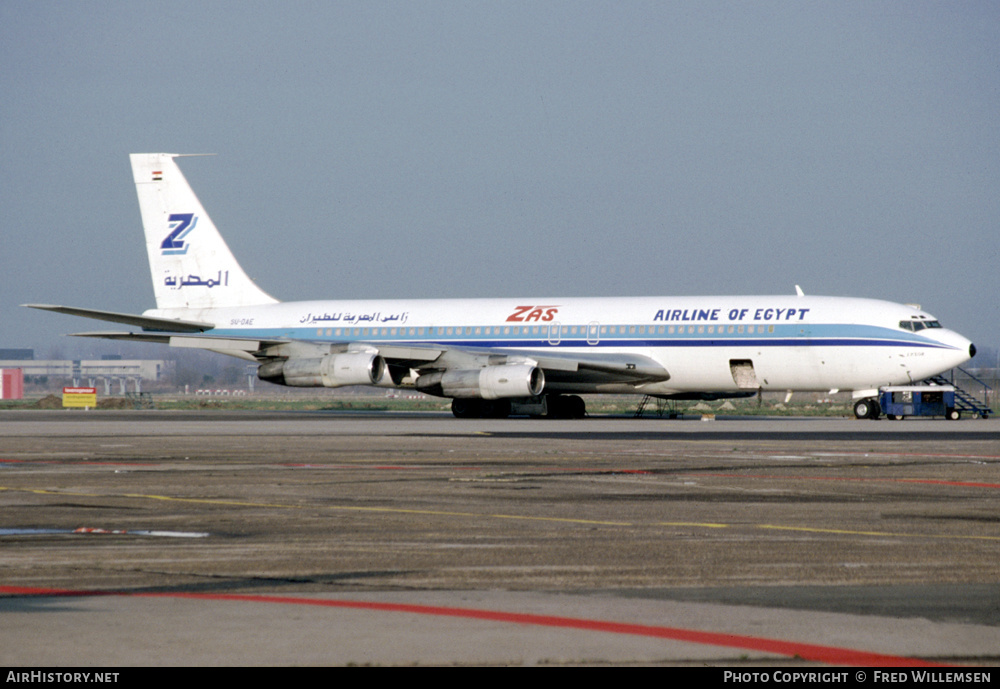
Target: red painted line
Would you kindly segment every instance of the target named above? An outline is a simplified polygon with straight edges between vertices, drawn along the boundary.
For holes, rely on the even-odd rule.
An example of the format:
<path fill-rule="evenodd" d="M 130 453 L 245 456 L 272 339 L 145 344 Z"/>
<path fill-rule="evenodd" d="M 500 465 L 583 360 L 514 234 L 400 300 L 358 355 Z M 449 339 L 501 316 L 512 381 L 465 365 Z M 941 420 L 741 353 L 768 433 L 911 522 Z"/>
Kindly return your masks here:
<path fill-rule="evenodd" d="M 874 482 L 897 483 L 909 483 L 939 485 L 959 487 L 970 487 L 1000 489 L 1000 484 L 990 483 L 955 481 L 928 479 L 915 479 L 863 478 L 841 477 L 809 476 L 777 475 L 709 473 L 687 474 L 694 477 L 704 476 L 726 478 L 747 478 L 762 479 L 795 480 L 837 481 L 850 482 Z"/>
<path fill-rule="evenodd" d="M 155 593 L 136 593 L 62 590 L 27 587 L 0 586 L 0 594 L 44 596 L 121 596 L 226 601 L 328 607 L 438 616 L 482 620 L 515 624 L 572 629 L 658 638 L 698 644 L 734 648 L 775 654 L 834 665 L 863 666 L 893 666 L 938 667 L 942 665 L 921 659 L 751 636 L 709 632 L 687 629 L 525 613 L 517 613 L 488 610 L 407 604 L 239 594 Z"/>

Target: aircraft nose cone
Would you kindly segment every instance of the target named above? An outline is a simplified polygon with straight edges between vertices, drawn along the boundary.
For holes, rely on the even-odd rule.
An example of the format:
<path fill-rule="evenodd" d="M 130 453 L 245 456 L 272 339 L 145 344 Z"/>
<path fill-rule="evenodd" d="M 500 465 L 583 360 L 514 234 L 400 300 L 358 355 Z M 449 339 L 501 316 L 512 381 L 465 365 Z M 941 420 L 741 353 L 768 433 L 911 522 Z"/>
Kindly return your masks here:
<path fill-rule="evenodd" d="M 969 348 L 969 354 L 970 358 L 973 358 L 976 354 L 977 350 L 974 344 L 970 343 Z"/>

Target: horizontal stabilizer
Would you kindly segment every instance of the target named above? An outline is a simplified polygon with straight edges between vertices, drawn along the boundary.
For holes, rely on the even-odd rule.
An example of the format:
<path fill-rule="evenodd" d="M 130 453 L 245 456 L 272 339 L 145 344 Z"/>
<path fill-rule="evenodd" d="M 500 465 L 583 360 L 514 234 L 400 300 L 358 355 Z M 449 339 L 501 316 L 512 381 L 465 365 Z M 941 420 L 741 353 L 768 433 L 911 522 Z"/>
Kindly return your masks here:
<path fill-rule="evenodd" d="M 64 306 L 40 304 L 24 304 L 25 307 L 55 312 L 99 320 L 119 323 L 141 327 L 145 330 L 189 333 L 206 331 L 214 328 L 215 324 L 211 323 L 154 317 Z"/>

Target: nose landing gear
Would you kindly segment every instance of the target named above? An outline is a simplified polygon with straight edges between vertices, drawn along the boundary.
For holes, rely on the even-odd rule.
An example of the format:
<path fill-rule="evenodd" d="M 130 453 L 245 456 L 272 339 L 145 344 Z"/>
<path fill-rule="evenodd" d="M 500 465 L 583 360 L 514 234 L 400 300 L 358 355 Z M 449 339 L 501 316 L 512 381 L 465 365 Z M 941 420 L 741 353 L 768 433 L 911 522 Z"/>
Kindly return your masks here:
<path fill-rule="evenodd" d="M 868 419 L 877 420 L 882 412 L 878 401 L 876 398 L 861 398 L 854 405 L 854 413 L 857 419 Z"/>

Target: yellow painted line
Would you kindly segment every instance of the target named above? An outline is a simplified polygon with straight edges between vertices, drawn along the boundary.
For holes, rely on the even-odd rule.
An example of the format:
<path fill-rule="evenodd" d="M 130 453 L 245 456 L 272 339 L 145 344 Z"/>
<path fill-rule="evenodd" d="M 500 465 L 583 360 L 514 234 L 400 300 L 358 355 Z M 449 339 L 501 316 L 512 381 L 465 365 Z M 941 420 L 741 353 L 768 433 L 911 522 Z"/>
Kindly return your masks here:
<path fill-rule="evenodd" d="M 717 523 L 687 522 L 656 522 L 656 525 L 669 526 L 684 526 L 688 527 L 711 528 L 721 529 L 724 528 L 729 528 L 733 525 L 727 524 Z"/>
<path fill-rule="evenodd" d="M 199 498 L 184 498 L 147 494 L 121 494 L 117 495 L 107 495 L 102 497 L 111 497 L 145 499 L 173 502 L 180 502 L 198 504 L 210 504 L 228 506 L 257 507 L 266 507 L 288 509 L 303 509 L 309 507 L 308 505 L 299 505 L 279 503 L 268 503 L 241 501 L 235 500 Z"/>
<path fill-rule="evenodd" d="M 756 528 L 775 530 L 780 530 L 795 531 L 849 535 L 881 536 L 879 537 L 890 536 L 896 536 L 901 535 L 888 532 L 864 531 L 847 530 L 843 529 L 830 529 L 807 527 L 800 527 L 765 524 L 757 524 Z"/>
<path fill-rule="evenodd" d="M 571 518 L 545 517 L 499 514 L 489 514 L 404 508 L 367 507 L 355 506 L 325 506 L 309 504 L 295 504 L 273 503 L 220 499 L 175 497 L 150 494 L 97 494 L 67 491 L 58 491 L 39 489 L 8 488 L 0 486 L 0 490 L 64 496 L 90 497 L 107 499 L 118 498 L 144 499 L 171 502 L 228 506 L 288 509 L 317 509 L 342 511 L 458 517 L 489 518 L 614 526 L 638 526 L 633 523 L 577 519 Z"/>
<path fill-rule="evenodd" d="M 542 517 L 514 515 L 492 514 L 486 516 L 503 519 L 538 521 L 548 522 L 571 523 L 593 525 L 616 526 L 639 526 L 639 524 L 628 522 L 617 522 L 609 521 L 589 520 L 574 518 Z M 478 517 L 483 515 L 474 515 Z"/>
<path fill-rule="evenodd" d="M 857 535 L 877 537 L 935 538 L 971 540 L 987 540 L 1000 541 L 1000 536 L 983 536 L 952 534 L 912 534 L 889 532 L 859 531 L 855 530 L 833 529 L 760 524 L 755 527 L 763 529 L 808 532 L 843 535 Z"/>
<path fill-rule="evenodd" d="M 645 526 L 641 523 L 617 521 L 590 520 L 575 518 L 546 517 L 492 513 L 488 514 L 434 510 L 399 508 L 272 503 L 222 499 L 176 497 L 150 494 L 100 494 L 42 489 L 12 488 L 0 486 L 0 491 L 24 492 L 45 495 L 86 497 L 108 499 L 125 498 L 184 503 L 242 507 L 289 509 L 310 509 L 391 514 L 404 514 L 482 519 L 487 518 L 555 523 L 625 527 Z M 854 536 L 908 538 L 944 538 L 958 540 L 977 540 L 1000 541 L 1000 536 L 983 536 L 952 534 L 914 534 L 876 531 L 868 531 L 768 524 L 744 525 L 703 522 L 652 522 L 651 526 L 675 526 L 714 529 L 737 528 L 741 526 L 757 529 Z"/>
<path fill-rule="evenodd" d="M 0 490 L 6 491 L 23 492 L 33 493 L 45 495 L 66 495 L 90 497 L 99 498 L 108 496 L 101 494 L 61 491 L 42 489 L 34 489 L 18 488 L 0 487 Z"/>

